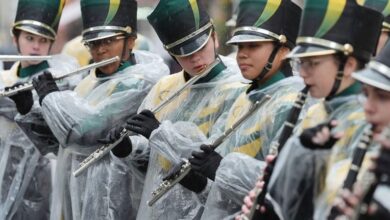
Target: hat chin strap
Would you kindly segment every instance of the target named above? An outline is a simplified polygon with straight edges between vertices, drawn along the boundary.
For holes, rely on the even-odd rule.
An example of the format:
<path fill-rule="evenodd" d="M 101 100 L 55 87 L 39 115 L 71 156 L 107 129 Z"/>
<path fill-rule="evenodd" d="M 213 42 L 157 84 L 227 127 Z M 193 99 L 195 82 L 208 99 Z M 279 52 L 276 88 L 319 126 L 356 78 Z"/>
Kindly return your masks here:
<path fill-rule="evenodd" d="M 327 101 L 331 100 L 336 94 L 340 87 L 342 80 L 342 79 L 344 75 L 344 69 L 347 57 L 343 56 L 341 57 L 341 61 L 339 65 L 337 74 L 331 91 L 327 97 L 324 99 Z"/>
<path fill-rule="evenodd" d="M 127 35 L 125 35 L 123 48 L 122 49 L 121 60 L 120 58 L 121 62 L 126 60 L 124 60 L 124 59 L 128 50 L 128 42 L 129 36 Z"/>
<path fill-rule="evenodd" d="M 272 68 L 273 67 L 273 63 L 277 53 L 281 47 L 281 45 L 279 44 L 275 44 L 275 46 L 273 50 L 268 59 L 267 63 L 264 67 L 260 74 L 254 79 L 252 80 L 252 84 L 253 84 L 257 86 L 260 82 Z"/>

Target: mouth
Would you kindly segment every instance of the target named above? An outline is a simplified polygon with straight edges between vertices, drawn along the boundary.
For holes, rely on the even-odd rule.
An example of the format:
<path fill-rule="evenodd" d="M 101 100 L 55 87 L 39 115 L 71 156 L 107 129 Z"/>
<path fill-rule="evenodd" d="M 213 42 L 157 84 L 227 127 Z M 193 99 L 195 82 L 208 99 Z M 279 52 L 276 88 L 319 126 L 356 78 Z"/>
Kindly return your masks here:
<path fill-rule="evenodd" d="M 206 65 L 205 64 L 203 65 L 199 65 L 194 67 L 193 70 L 198 73 L 204 71 L 202 70 L 206 69 Z"/>
<path fill-rule="evenodd" d="M 239 67 L 241 71 L 244 71 L 252 67 L 252 65 L 248 64 L 239 64 Z"/>

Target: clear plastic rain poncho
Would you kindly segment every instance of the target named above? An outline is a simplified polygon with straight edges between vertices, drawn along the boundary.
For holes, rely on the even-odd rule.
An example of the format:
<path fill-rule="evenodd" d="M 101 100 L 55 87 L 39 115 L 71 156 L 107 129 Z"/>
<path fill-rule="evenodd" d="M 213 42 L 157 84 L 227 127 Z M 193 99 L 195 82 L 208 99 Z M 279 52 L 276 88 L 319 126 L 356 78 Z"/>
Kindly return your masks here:
<path fill-rule="evenodd" d="M 50 198 L 52 185 L 51 184 L 51 165 L 50 160 L 42 156 L 40 149 L 58 148 L 58 144 L 50 133 L 43 135 L 36 132 L 39 127 L 44 124 L 43 119 L 39 113 L 40 109 L 38 102 L 38 97 L 33 90 L 33 97 L 35 101 L 31 112 L 23 116 L 19 115 L 12 100 L 8 98 L 0 98 L 0 122 L 1 126 L 0 137 L 0 182 L 1 189 L 0 197 L 0 219 L 29 219 L 36 220 L 49 219 Z M 49 67 L 47 70 L 51 71 L 54 75 L 66 73 L 77 69 L 76 61 L 69 57 L 65 56 L 55 56 L 48 61 Z M 0 74 L 0 87 L 2 88 L 13 85 L 18 82 L 32 82 L 32 77 L 21 78 L 17 77 L 18 62 L 9 70 Z M 59 85 L 61 89 L 68 89 L 77 83 L 77 76 L 64 79 Z M 41 72 L 34 75 L 34 77 L 42 73 Z"/>
<path fill-rule="evenodd" d="M 234 59 L 222 57 L 223 64 L 228 68 L 221 71 L 221 62 L 207 76 L 218 74 L 208 81 L 199 81 L 183 92 L 175 99 L 161 110 L 156 116 L 161 122 L 160 126 L 152 134 L 148 142 L 145 138 L 131 137 L 133 147 L 137 140 L 137 145 L 143 145 L 145 149 L 151 149 L 148 170 L 146 176 L 145 183 L 137 219 L 199 219 L 203 209 L 203 205 L 205 201 L 205 196 L 195 194 L 178 184 L 163 198 L 151 207 L 147 206 L 147 202 L 151 197 L 151 192 L 157 188 L 163 178 L 174 165 L 180 163 L 180 157 L 188 157 L 193 149 L 199 148 L 200 144 L 204 143 L 212 125 L 216 122 L 221 115 L 229 109 L 236 98 L 244 89 L 243 84 L 238 82 L 242 80 L 238 67 Z M 145 109 L 151 109 L 163 101 L 170 94 L 176 91 L 185 83 L 183 72 L 165 78 L 157 84 L 145 100 L 140 110 Z M 131 161 L 136 159 L 130 157 L 126 159 Z"/>
<path fill-rule="evenodd" d="M 254 187 L 258 177 L 262 175 L 262 171 L 266 165 L 264 161 L 261 161 L 242 153 L 233 152 L 225 156 L 221 162 L 216 174 L 215 180 L 211 187 L 206 203 L 204 212 L 201 218 L 205 220 L 222 219 L 233 219 L 241 209 L 243 203 L 243 199 Z"/>
<path fill-rule="evenodd" d="M 93 70 L 73 91 L 54 92 L 45 97 L 42 103 L 43 116 L 61 145 L 59 154 L 53 193 L 54 194 L 51 219 L 60 219 L 62 210 L 65 219 L 117 219 L 134 218 L 140 198 L 133 197 L 134 190 L 139 192 L 140 188 L 129 188 L 130 184 L 141 185 L 143 180 L 141 173 L 130 173 L 126 164 L 113 160 L 109 157 L 104 158 L 78 177 L 73 177 L 72 172 L 78 168 L 79 163 L 100 146 L 97 140 L 105 137 L 110 129 L 122 123 L 130 116 L 135 113 L 144 98 L 155 83 L 163 76 L 169 74 L 169 70 L 161 58 L 148 52 L 134 51 L 136 63 L 120 71 L 111 76 L 98 78 Z"/>
<path fill-rule="evenodd" d="M 346 135 L 333 146 L 332 150 L 310 150 L 303 147 L 299 140 L 299 133 L 290 138 L 281 152 L 268 188 L 272 198 L 271 200 L 281 219 L 312 219 L 314 214 L 315 205 L 315 201 L 324 188 L 324 182 L 327 172 L 327 165 L 331 151 L 340 151 L 332 163 L 347 157 L 359 140 L 359 137 L 365 124 L 364 119 L 364 113 L 358 100 L 358 95 L 347 95 L 334 98 L 330 101 L 318 103 L 310 108 L 307 115 L 301 123 L 301 129 L 312 127 L 328 120 L 332 119 L 339 120 L 338 126 L 331 132 L 344 131 Z"/>
<path fill-rule="evenodd" d="M 216 180 L 212 186 L 210 194 L 207 199 L 206 208 L 204 213 L 201 219 L 221 219 L 230 215 L 240 210 L 243 197 L 246 195 L 244 189 L 248 189 L 246 193 L 255 185 L 250 181 L 237 182 L 237 179 L 248 180 L 253 179 L 253 183 L 260 174 L 261 170 L 255 168 L 261 166 L 263 160 L 268 153 L 271 143 L 277 139 L 284 122 L 297 97 L 298 92 L 303 88 L 303 82 L 301 78 L 297 77 L 289 77 L 276 82 L 268 87 L 253 91 L 248 94 L 243 93 L 236 101 L 229 113 L 228 119 L 225 123 L 223 127 L 225 129 L 229 128 L 241 115 L 248 111 L 250 102 L 261 99 L 266 94 L 271 96 L 271 99 L 265 103 L 242 125 L 222 144 L 215 150 L 223 156 L 233 152 L 239 152 L 257 159 L 259 164 L 256 164 L 256 160 L 251 160 L 254 167 L 251 171 L 247 172 L 249 166 L 246 161 L 241 161 L 244 157 L 239 154 L 234 154 L 231 156 L 223 159 L 220 167 L 224 172 L 217 171 Z M 215 131 L 213 137 L 220 135 L 220 131 Z M 221 198 L 223 194 L 232 195 Z M 229 209 L 225 209 L 227 204 L 229 204 Z M 235 191 L 228 192 L 232 189 L 238 189 Z M 225 175 L 228 171 L 231 175 Z M 233 206 L 233 201 L 237 202 Z M 224 131 L 220 127 L 219 130 Z"/>

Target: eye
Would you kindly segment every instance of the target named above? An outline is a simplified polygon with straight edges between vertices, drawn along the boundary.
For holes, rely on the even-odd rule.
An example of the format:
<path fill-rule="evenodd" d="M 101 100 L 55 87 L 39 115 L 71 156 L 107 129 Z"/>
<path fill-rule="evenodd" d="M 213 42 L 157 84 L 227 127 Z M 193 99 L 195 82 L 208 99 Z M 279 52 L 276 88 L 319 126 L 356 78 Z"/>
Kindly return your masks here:
<path fill-rule="evenodd" d="M 364 97 L 368 97 L 368 93 L 367 88 L 363 87 L 362 92 L 362 94 Z"/>
<path fill-rule="evenodd" d="M 377 97 L 378 95 L 379 100 L 385 101 L 389 101 L 390 99 L 390 93 L 382 91 L 378 91 L 380 92 L 377 92 Z"/>
<path fill-rule="evenodd" d="M 104 40 L 104 44 L 108 45 L 112 43 L 113 41 L 113 39 L 109 38 Z"/>
<path fill-rule="evenodd" d="M 27 35 L 26 38 L 26 40 L 31 41 L 33 41 L 33 37 L 31 35 Z"/>
<path fill-rule="evenodd" d="M 261 44 L 251 43 L 249 44 L 249 48 L 260 48 L 261 46 Z"/>
<path fill-rule="evenodd" d="M 48 42 L 48 39 L 46 38 L 41 38 L 40 41 L 40 43 L 44 44 Z"/>

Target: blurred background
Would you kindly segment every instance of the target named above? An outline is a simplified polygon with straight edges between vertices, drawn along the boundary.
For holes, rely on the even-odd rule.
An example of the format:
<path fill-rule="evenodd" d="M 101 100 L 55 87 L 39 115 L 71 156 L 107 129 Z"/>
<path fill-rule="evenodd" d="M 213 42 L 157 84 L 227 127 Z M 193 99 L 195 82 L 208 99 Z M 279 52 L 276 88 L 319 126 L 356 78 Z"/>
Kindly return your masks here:
<path fill-rule="evenodd" d="M 208 9 L 210 15 L 213 19 L 219 37 L 220 43 L 219 53 L 226 56 L 232 52 L 232 48 L 225 45 L 225 43 L 230 36 L 233 27 L 228 26 L 234 26 L 234 19 L 231 19 L 238 4 L 238 0 L 200 0 Z M 80 5 L 80 0 L 66 0 L 65 7 L 61 19 L 56 41 L 52 49 L 52 54 L 60 53 L 65 43 L 77 36 L 81 34 L 82 28 Z M 154 31 L 149 24 L 146 18 L 152 11 L 158 0 L 138 0 L 138 32 L 147 37 L 148 41 L 147 49 L 153 52 L 160 54 L 171 67 L 171 72 L 175 72 L 179 70 L 179 67 L 172 61 L 170 56 L 166 53 Z M 0 1 L 0 54 L 10 55 L 17 54 L 16 48 L 13 44 L 10 32 L 10 29 L 14 21 L 18 0 L 14 1 Z M 4 69 L 8 69 L 12 63 L 0 63 L 0 70 L 4 64 Z"/>

